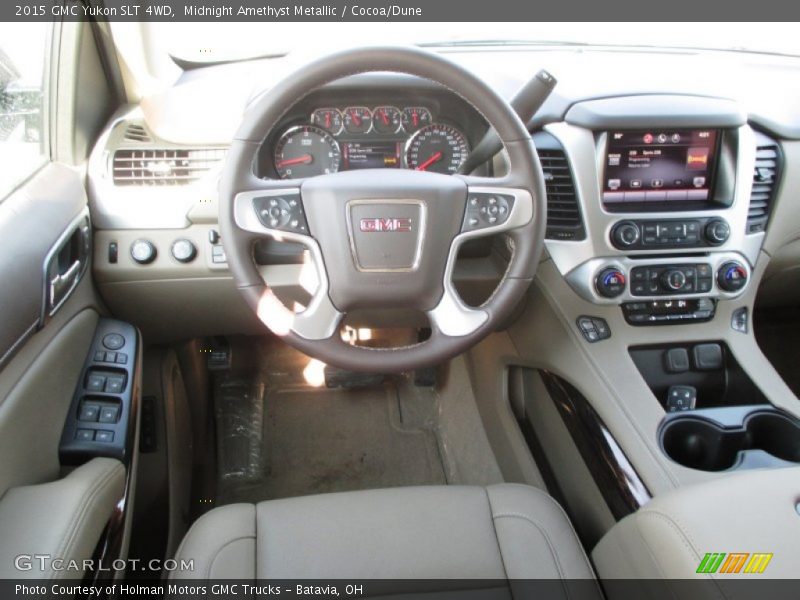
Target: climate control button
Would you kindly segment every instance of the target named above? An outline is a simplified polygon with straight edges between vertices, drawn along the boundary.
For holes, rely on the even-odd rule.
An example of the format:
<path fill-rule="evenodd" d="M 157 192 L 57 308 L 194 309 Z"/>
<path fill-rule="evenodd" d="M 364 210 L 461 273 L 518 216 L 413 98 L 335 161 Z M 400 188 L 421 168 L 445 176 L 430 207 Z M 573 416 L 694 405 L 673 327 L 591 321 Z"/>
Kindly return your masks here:
<path fill-rule="evenodd" d="M 745 267 L 737 261 L 728 261 L 719 268 L 717 275 L 717 283 L 722 290 L 729 292 L 736 292 L 742 290 L 748 282 L 748 273 Z"/>
<path fill-rule="evenodd" d="M 682 290 L 687 282 L 686 274 L 681 269 L 672 269 L 664 272 L 661 277 L 663 285 L 667 288 L 674 291 Z"/>
<path fill-rule="evenodd" d="M 622 271 L 614 267 L 610 267 L 601 271 L 596 278 L 595 285 L 597 292 L 602 296 L 608 298 L 614 298 L 624 293 L 626 286 L 626 277 Z"/>

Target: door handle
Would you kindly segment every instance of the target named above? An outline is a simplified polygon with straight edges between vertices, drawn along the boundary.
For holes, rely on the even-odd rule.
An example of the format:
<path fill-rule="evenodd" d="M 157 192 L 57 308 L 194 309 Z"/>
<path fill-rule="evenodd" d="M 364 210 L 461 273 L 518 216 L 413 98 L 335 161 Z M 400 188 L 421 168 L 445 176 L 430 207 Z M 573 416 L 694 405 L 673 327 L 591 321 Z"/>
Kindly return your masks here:
<path fill-rule="evenodd" d="M 84 210 L 70 225 L 52 248 L 44 264 L 45 282 L 44 299 L 40 326 L 44 326 L 45 322 L 56 312 L 76 287 L 84 272 L 91 256 L 91 229 L 88 216 L 88 211 Z"/>
<path fill-rule="evenodd" d="M 71 290 L 72 287 L 77 283 L 77 279 L 82 269 L 82 262 L 76 259 L 63 273 L 59 273 L 50 279 L 50 309 L 58 305 Z"/>

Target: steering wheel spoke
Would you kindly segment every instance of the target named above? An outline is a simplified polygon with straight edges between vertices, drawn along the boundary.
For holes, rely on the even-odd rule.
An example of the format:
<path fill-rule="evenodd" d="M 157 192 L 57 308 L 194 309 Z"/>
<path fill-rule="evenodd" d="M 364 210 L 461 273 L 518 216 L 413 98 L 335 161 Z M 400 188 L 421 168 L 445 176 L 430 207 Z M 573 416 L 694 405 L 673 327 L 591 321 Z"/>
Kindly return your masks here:
<path fill-rule="evenodd" d="M 335 308 L 329 297 L 329 283 L 319 244 L 309 233 L 299 187 L 289 186 L 285 185 L 238 193 L 234 199 L 234 218 L 238 227 L 251 233 L 268 236 L 278 241 L 296 242 L 303 245 L 308 251 L 316 273 L 317 286 L 307 307 L 298 313 L 290 310 L 267 288 L 261 298 L 257 312 L 262 321 L 276 333 L 285 335 L 291 332 L 307 340 L 320 340 L 329 338 L 336 333 L 344 315 Z"/>

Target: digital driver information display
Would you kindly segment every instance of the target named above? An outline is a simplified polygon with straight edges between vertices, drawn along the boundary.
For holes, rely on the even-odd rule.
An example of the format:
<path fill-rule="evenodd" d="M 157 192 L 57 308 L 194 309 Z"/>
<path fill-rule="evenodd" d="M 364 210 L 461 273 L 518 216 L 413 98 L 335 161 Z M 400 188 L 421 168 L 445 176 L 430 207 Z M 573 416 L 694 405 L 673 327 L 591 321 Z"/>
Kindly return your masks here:
<path fill-rule="evenodd" d="M 677 130 L 625 131 L 609 131 L 603 185 L 603 203 L 618 206 L 622 203 L 669 202 L 682 201 L 707 201 L 711 198 L 719 132 L 711 129 L 695 130 Z"/>
<path fill-rule="evenodd" d="M 348 170 L 382 168 L 401 168 L 401 144 L 397 142 L 371 142 L 345 142 L 342 147 L 342 170 Z"/>

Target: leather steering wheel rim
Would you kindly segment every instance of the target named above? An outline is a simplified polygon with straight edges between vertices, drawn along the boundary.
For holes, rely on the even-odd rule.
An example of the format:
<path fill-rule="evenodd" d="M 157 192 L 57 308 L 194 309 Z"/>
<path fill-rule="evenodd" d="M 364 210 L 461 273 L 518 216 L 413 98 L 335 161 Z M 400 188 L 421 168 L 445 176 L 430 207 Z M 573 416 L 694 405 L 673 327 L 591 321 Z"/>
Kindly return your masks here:
<path fill-rule="evenodd" d="M 436 54 L 412 47 L 374 47 L 348 50 L 324 57 L 301 68 L 251 103 L 231 144 L 220 181 L 220 207 L 219 222 L 228 263 L 237 286 L 249 305 L 271 331 L 295 348 L 330 365 L 353 371 L 391 373 L 437 365 L 468 349 L 495 330 L 521 300 L 532 282 L 543 248 L 546 217 L 546 205 L 543 174 L 529 132 L 509 104 L 471 72 Z M 444 276 L 442 298 L 430 312 L 432 333 L 427 341 L 399 348 L 372 348 L 350 345 L 341 339 L 338 325 L 310 335 L 302 330 L 303 320 L 282 305 L 262 277 L 254 261 L 253 245 L 264 234 L 291 240 L 293 236 L 269 230 L 257 221 L 255 199 L 294 192 L 308 210 L 303 192 L 320 194 L 320 186 L 342 182 L 360 185 L 365 181 L 385 181 L 391 175 L 359 171 L 312 183 L 318 177 L 301 181 L 265 180 L 255 176 L 254 166 L 261 144 L 283 115 L 304 96 L 332 81 L 367 72 L 399 72 L 437 82 L 470 103 L 497 132 L 509 156 L 509 173 L 501 178 L 423 174 L 399 176 L 396 187 L 410 189 L 418 182 L 432 189 L 440 185 L 452 188 L 451 198 L 462 195 L 457 186 L 463 184 L 463 205 L 477 194 L 500 194 L 511 200 L 511 214 L 505 227 L 492 226 L 478 232 L 455 231 Z M 465 307 L 447 282 L 459 245 L 468 238 L 503 232 L 508 237 L 512 255 L 508 268 L 492 296 L 478 310 Z M 323 289 L 309 305 L 307 323 L 343 315 L 330 299 L 325 261 L 315 237 L 314 221 L 309 219 L 309 236 L 295 236 L 312 249 Z M 386 183 L 382 185 L 380 198 L 386 197 Z M 433 243 L 430 236 L 423 245 Z"/>

